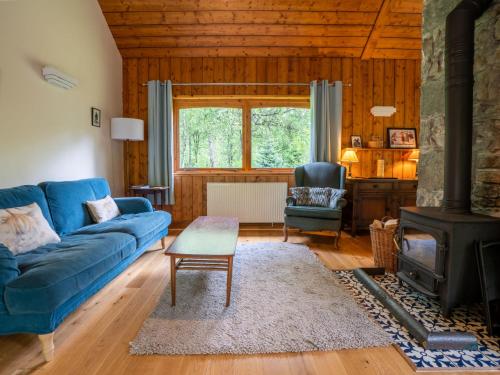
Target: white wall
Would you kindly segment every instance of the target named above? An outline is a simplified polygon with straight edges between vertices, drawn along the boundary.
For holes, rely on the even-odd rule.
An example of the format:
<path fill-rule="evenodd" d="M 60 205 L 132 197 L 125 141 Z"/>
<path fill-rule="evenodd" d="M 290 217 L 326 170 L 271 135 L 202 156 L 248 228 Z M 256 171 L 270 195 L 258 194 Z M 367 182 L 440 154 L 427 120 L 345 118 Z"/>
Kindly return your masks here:
<path fill-rule="evenodd" d="M 122 143 L 110 139 L 110 117 L 122 115 L 122 60 L 96 0 L 0 0 L 0 187 L 9 187 L 24 184 L 34 184 L 46 180 L 67 180 L 99 176 L 108 178 L 114 193 L 119 195 L 123 190 Z M 65 91 L 42 80 L 41 69 L 43 65 L 52 65 L 79 80 L 77 88 Z M 101 128 L 91 127 L 90 114 L 92 105 L 102 110 Z"/>

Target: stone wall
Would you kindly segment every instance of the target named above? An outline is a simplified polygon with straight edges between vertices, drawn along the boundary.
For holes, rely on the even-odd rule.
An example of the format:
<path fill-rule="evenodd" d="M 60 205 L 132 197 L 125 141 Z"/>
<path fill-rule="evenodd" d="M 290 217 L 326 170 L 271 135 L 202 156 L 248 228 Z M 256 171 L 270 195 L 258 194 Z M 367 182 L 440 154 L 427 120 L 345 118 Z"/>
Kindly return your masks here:
<path fill-rule="evenodd" d="M 472 198 L 472 210 L 476 212 L 500 217 L 500 0 L 495 0 L 488 10 L 476 21 L 474 71 L 475 82 L 474 87 L 474 129 L 473 160 L 472 169 L 473 175 Z"/>
<path fill-rule="evenodd" d="M 476 41 L 475 63 L 474 112 L 473 179 L 473 211 L 498 216 L 500 215 L 500 157 L 500 101 L 499 97 L 500 77 L 500 23 L 499 18 L 500 0 L 494 0 L 493 4 L 476 23 L 475 37 Z M 444 78 L 444 41 L 446 16 L 461 0 L 426 0 L 424 4 L 423 25 L 423 45 L 420 142 L 421 155 L 419 165 L 419 179 L 417 201 L 417 206 L 440 206 L 442 202 L 444 179 L 444 115 L 445 101 Z"/>

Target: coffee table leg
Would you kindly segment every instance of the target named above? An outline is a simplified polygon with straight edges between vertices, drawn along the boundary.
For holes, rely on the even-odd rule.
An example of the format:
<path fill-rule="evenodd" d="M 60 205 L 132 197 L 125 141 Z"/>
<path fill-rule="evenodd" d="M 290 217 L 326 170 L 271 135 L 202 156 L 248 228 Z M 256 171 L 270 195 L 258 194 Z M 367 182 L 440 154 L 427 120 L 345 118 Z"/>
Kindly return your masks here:
<path fill-rule="evenodd" d="M 226 301 L 226 307 L 229 307 L 230 303 L 231 294 L 232 280 L 233 257 L 234 256 L 229 256 L 231 257 L 228 257 L 228 262 L 227 281 Z"/>
<path fill-rule="evenodd" d="M 175 307 L 176 301 L 176 257 L 173 255 L 170 256 L 171 268 L 171 305 Z"/>

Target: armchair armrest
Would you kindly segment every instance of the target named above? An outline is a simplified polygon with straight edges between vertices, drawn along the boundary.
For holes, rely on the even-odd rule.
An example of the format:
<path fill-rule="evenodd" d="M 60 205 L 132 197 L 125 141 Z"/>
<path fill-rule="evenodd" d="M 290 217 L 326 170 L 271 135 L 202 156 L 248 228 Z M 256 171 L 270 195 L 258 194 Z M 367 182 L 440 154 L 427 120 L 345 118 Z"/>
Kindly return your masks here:
<path fill-rule="evenodd" d="M 141 197 L 123 197 L 121 198 L 114 198 L 114 202 L 115 201 L 119 209 L 122 214 L 131 214 L 147 212 L 152 212 L 154 211 L 153 207 L 151 203 L 148 199 Z"/>
<path fill-rule="evenodd" d="M 346 199 L 345 198 L 341 198 L 337 200 L 337 203 L 335 209 L 340 209 L 344 208 L 347 204 L 348 203 Z"/>
<path fill-rule="evenodd" d="M 296 204 L 296 199 L 294 197 L 290 196 L 289 195 L 286 199 L 286 205 L 289 206 L 295 206 Z"/>

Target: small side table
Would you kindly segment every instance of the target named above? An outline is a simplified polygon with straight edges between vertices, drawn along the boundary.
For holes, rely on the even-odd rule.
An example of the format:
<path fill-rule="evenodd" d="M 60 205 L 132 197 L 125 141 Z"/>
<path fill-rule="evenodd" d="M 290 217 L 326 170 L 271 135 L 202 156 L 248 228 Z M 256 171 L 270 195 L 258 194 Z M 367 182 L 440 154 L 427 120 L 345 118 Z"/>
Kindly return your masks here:
<path fill-rule="evenodd" d="M 155 206 L 157 195 L 159 195 L 161 202 L 159 206 L 160 209 L 163 210 L 166 208 L 164 203 L 166 199 L 166 194 L 169 187 L 165 186 L 132 186 L 128 188 L 131 196 L 141 196 L 147 199 L 149 195 L 153 195 L 153 206 Z"/>

